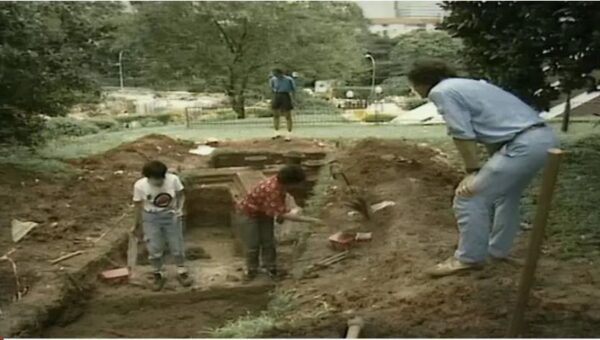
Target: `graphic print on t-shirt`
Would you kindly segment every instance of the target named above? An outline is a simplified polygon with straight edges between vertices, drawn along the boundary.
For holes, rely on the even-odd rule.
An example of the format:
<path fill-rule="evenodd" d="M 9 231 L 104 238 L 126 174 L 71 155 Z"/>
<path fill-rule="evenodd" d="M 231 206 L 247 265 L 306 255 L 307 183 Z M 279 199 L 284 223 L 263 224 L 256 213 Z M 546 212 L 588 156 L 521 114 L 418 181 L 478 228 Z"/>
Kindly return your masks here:
<path fill-rule="evenodd" d="M 153 203 L 156 207 L 163 208 L 169 207 L 173 199 L 173 197 L 169 194 L 164 192 L 159 194 L 154 198 Z"/>

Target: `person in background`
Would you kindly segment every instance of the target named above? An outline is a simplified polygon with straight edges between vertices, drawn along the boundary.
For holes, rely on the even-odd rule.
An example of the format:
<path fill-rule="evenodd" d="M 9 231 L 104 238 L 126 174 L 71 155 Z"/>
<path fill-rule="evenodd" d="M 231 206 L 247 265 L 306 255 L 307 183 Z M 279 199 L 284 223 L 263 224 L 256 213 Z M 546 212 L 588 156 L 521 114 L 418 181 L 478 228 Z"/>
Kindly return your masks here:
<path fill-rule="evenodd" d="M 245 245 L 246 263 L 245 281 L 250 281 L 256 277 L 259 267 L 259 254 L 262 261 L 262 265 L 267 271 L 271 278 L 276 278 L 278 273 L 276 263 L 276 243 L 274 231 L 274 221 L 281 223 L 285 220 L 318 224 L 323 223 L 319 219 L 290 212 L 290 208 L 286 204 L 286 194 L 293 189 L 303 186 L 305 181 L 305 172 L 299 165 L 287 165 L 279 170 L 278 174 L 259 183 L 237 204 L 237 222 L 239 230 Z"/>
<path fill-rule="evenodd" d="M 283 114 L 287 123 L 287 132 L 285 138 L 286 141 L 290 141 L 293 127 L 292 116 L 294 94 L 296 90 L 296 85 L 294 80 L 292 77 L 285 75 L 281 69 L 275 69 L 272 76 L 269 81 L 271 89 L 273 93 L 272 106 L 274 117 L 274 131 L 275 129 L 274 139 L 282 137 L 279 133 L 280 122 L 280 118 Z"/>
<path fill-rule="evenodd" d="M 534 109 L 509 92 L 487 82 L 457 77 L 456 73 L 441 60 L 423 60 L 416 63 L 408 75 L 414 91 L 433 102 L 444 119 L 451 137 L 465 164 L 466 175 L 456 189 L 453 205 L 459 229 L 459 244 L 454 256 L 428 271 L 430 275 L 436 277 L 454 274 L 465 270 L 481 268 L 489 254 L 492 260 L 508 260 L 514 239 L 520 227 L 519 205 L 522 193 L 546 162 L 548 149 L 556 147 L 557 140 L 553 131 Z M 491 157 L 482 166 L 478 157 L 477 143 L 485 144 Z"/>
<path fill-rule="evenodd" d="M 166 276 L 163 270 L 165 244 L 167 244 L 177 267 L 177 277 L 182 286 L 187 287 L 191 286 L 192 282 L 184 263 L 185 261 L 183 231 L 182 222 L 185 199 L 182 182 L 177 175 L 167 172 L 167 167 L 164 163 L 157 161 L 150 161 L 144 165 L 142 171 L 143 177 L 135 182 L 133 197 L 136 209 L 134 234 L 142 236 L 146 243 L 150 262 L 153 268 L 154 286 L 154 291 L 161 291 L 166 281 Z"/>

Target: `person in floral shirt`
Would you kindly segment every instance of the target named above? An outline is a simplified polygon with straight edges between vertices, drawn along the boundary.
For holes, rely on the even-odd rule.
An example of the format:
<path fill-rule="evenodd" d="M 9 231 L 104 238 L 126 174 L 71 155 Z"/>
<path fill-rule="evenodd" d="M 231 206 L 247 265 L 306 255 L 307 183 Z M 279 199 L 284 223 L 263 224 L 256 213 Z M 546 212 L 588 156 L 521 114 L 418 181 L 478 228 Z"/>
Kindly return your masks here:
<path fill-rule="evenodd" d="M 281 223 L 285 220 L 307 223 L 323 223 L 320 219 L 301 215 L 297 212 L 292 213 L 286 203 L 286 193 L 304 185 L 306 174 L 300 165 L 286 165 L 276 175 L 261 182 L 252 189 L 237 205 L 237 217 L 241 235 L 245 245 L 246 265 L 245 280 L 249 281 L 255 278 L 258 272 L 259 264 L 259 253 L 262 265 L 273 279 L 277 276 L 276 257 L 276 244 L 274 233 L 274 221 Z"/>

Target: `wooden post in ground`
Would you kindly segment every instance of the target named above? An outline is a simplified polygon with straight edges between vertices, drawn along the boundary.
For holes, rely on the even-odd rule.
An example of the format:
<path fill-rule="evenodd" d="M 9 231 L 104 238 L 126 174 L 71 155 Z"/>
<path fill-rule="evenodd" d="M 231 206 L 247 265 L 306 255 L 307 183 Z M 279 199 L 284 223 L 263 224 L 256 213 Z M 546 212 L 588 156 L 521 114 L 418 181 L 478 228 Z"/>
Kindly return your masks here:
<path fill-rule="evenodd" d="M 563 153 L 560 149 L 550 149 L 548 152 L 548 159 L 544 171 L 533 228 L 529 244 L 528 252 L 525 265 L 519 285 L 517 301 L 507 333 L 507 338 L 514 338 L 522 334 L 524 322 L 524 315 L 528 300 L 529 294 L 534 282 L 535 271 L 540 254 L 551 203 L 560 163 Z"/>

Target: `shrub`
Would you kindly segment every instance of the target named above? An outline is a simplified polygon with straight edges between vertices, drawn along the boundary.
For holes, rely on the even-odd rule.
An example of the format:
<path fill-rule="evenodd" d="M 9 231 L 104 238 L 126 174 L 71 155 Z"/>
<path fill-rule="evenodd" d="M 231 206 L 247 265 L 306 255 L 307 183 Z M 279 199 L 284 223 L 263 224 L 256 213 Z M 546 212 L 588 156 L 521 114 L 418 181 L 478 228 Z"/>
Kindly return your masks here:
<path fill-rule="evenodd" d="M 260 118 L 264 118 L 273 117 L 273 112 L 271 109 L 267 108 L 250 108 L 246 110 L 246 111 L 249 116 L 254 116 Z"/>
<path fill-rule="evenodd" d="M 121 125 L 117 120 L 108 118 L 109 119 L 91 119 L 87 121 L 95 125 L 101 130 L 119 130 L 121 127 Z"/>
<path fill-rule="evenodd" d="M 46 121 L 44 133 L 47 138 L 57 138 L 67 136 L 81 136 L 93 134 L 100 132 L 100 128 L 92 122 L 83 120 L 79 120 L 67 117 L 55 117 L 57 118 L 52 118 Z"/>
<path fill-rule="evenodd" d="M 406 76 L 402 76 L 398 77 L 392 77 L 384 80 L 381 85 L 382 85 L 385 95 L 400 96 L 405 96 L 410 94 L 410 87 L 409 82 Z"/>
<path fill-rule="evenodd" d="M 136 121 L 140 122 L 141 126 L 160 125 L 167 125 L 168 123 L 173 121 L 173 116 L 169 113 L 160 113 L 162 114 L 144 115 L 131 115 L 116 117 L 115 120 L 121 124 L 127 124 Z"/>
<path fill-rule="evenodd" d="M 364 122 L 371 123 L 376 123 L 389 122 L 397 117 L 397 116 L 389 114 L 379 113 L 381 114 L 372 114 L 365 116 L 364 121 Z"/>
<path fill-rule="evenodd" d="M 427 103 L 427 100 L 419 98 L 410 98 L 406 100 L 403 106 L 403 109 L 408 110 L 412 110 L 423 105 L 423 104 Z"/>

